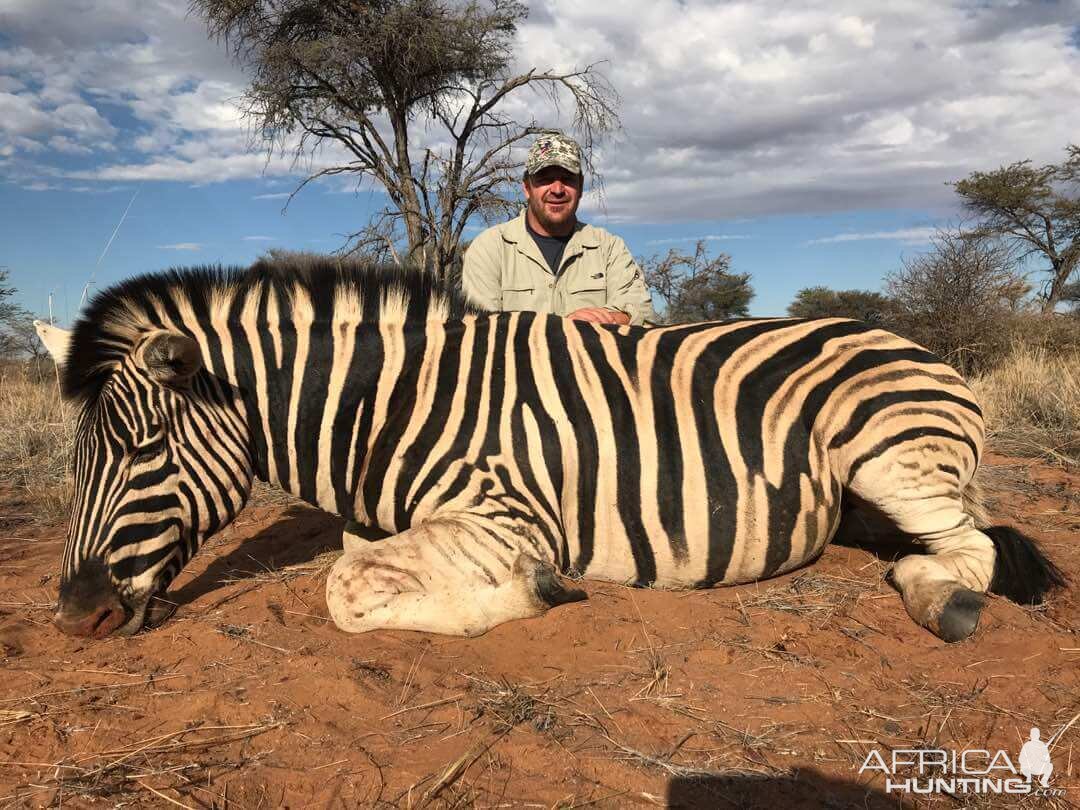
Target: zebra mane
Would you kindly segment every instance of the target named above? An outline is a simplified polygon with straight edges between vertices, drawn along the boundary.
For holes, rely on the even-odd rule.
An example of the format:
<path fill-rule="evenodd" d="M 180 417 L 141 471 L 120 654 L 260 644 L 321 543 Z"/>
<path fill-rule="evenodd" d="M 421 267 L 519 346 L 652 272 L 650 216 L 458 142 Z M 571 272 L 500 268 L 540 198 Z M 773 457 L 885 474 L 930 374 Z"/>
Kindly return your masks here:
<path fill-rule="evenodd" d="M 114 285 L 95 295 L 73 328 L 69 354 L 62 368 L 62 387 L 65 397 L 87 403 L 93 402 L 117 366 L 144 334 L 161 329 L 188 331 L 197 324 L 207 329 L 212 322 L 236 321 L 252 303 L 274 295 L 281 317 L 294 310 L 300 320 L 336 320 L 356 322 L 396 322 L 455 319 L 484 311 L 469 301 L 455 285 L 435 280 L 432 274 L 413 269 L 333 257 L 294 256 L 260 260 L 249 267 L 198 266 L 177 268 L 135 276 Z"/>

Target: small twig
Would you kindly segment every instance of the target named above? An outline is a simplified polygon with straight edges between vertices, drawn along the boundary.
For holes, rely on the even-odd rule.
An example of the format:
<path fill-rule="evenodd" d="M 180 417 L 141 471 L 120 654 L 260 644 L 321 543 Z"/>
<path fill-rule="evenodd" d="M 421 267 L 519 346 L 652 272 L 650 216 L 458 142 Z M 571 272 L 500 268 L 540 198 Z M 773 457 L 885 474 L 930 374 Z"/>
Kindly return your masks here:
<path fill-rule="evenodd" d="M 194 807 L 184 804 L 169 797 L 139 779 L 135 779 L 134 781 L 142 787 L 164 800 L 176 806 L 184 808 L 187 810 L 197 810 Z"/>
<path fill-rule="evenodd" d="M 317 766 L 311 769 L 313 771 L 322 769 L 330 767 L 344 763 L 350 761 L 347 759 L 342 759 L 336 761 Z"/>
<path fill-rule="evenodd" d="M 1080 718 L 1080 714 L 1078 714 L 1073 716 L 1071 720 L 1059 731 L 1053 736 L 1050 742 L 1049 750 L 1053 750 L 1057 743 L 1068 729 Z"/>
<path fill-rule="evenodd" d="M 456 760 L 449 765 L 434 785 L 425 792 L 417 806 L 423 807 L 431 803 L 441 792 L 454 783 L 487 751 L 506 736 L 510 729 L 499 734 L 489 741 L 482 741 L 471 747 Z"/>
<path fill-rule="evenodd" d="M 36 701 L 40 698 L 67 694 L 80 693 L 108 689 L 114 689 L 131 688 L 139 686 L 150 686 L 159 681 L 175 678 L 188 676 L 181 673 L 162 676 L 147 676 L 147 682 L 87 686 L 71 689 L 40 693 L 24 697 L 3 699 L 0 703 L 7 703 L 29 701 Z"/>
<path fill-rule="evenodd" d="M 328 617 L 320 616 L 313 614 L 289 610 L 283 610 L 284 613 L 306 617 L 320 620 L 325 622 L 330 620 Z"/>
<path fill-rule="evenodd" d="M 404 703 L 408 696 L 408 692 L 411 686 L 414 678 L 419 669 L 420 664 L 427 651 L 425 647 L 413 661 L 403 683 L 397 702 L 400 707 Z"/>
<path fill-rule="evenodd" d="M 408 712 L 435 707 L 456 701 L 466 696 L 462 693 L 450 697 L 441 699 L 418 705 L 402 708 L 379 718 L 380 722 Z"/>
<path fill-rule="evenodd" d="M 286 654 L 294 654 L 295 651 L 282 648 L 259 641 L 245 634 L 237 633 L 232 633 L 219 629 L 215 630 L 228 638 L 245 641 L 263 647 Z"/>

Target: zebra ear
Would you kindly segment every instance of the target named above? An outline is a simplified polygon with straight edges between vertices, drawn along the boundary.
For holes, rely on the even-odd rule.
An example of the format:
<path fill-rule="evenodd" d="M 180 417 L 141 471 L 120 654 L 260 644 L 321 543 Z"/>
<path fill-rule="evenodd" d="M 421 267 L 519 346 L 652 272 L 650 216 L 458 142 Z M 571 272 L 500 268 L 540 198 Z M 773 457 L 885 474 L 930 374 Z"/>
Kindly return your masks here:
<path fill-rule="evenodd" d="M 147 339 L 141 349 L 141 363 L 155 380 L 171 386 L 186 386 L 203 365 L 199 344 L 189 336 L 170 332 L 160 332 Z"/>
<path fill-rule="evenodd" d="M 71 332 L 40 320 L 34 320 L 34 325 L 38 335 L 56 364 L 61 366 L 66 362 L 70 344 Z"/>

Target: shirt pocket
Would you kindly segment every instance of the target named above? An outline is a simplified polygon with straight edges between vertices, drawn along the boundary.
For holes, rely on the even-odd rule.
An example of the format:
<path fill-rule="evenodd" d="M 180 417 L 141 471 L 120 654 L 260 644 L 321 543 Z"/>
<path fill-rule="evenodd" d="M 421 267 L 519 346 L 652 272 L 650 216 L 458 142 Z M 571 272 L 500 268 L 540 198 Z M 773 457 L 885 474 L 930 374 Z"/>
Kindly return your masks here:
<path fill-rule="evenodd" d="M 503 286 L 501 293 L 502 297 L 502 311 L 527 311 L 535 309 L 535 286 Z"/>
<path fill-rule="evenodd" d="M 608 298 L 605 275 L 602 271 L 595 273 L 587 274 L 571 280 L 567 287 L 567 292 L 571 311 L 585 307 L 599 307 L 606 306 Z"/>

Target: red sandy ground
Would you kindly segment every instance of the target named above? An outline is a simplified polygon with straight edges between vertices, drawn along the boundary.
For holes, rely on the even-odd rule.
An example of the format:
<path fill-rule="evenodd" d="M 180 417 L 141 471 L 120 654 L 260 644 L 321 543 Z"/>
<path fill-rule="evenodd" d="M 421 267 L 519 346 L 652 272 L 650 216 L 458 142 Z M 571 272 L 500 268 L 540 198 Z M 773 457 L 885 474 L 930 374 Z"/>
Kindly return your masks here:
<path fill-rule="evenodd" d="M 9 491 L 0 513 L 0 807 L 581 807 L 899 807 L 880 775 L 857 773 L 868 751 L 917 747 L 1005 749 L 1014 758 L 1032 725 L 1046 738 L 1080 714 L 1080 613 L 1074 592 L 1058 592 L 1044 609 L 1025 609 L 994 597 L 973 640 L 948 646 L 910 622 L 877 557 L 862 549 L 832 544 L 817 564 L 779 579 L 735 588 L 674 594 L 588 583 L 589 600 L 467 640 L 400 631 L 347 636 L 324 618 L 325 552 L 337 548 L 341 521 L 299 506 L 256 506 L 200 553 L 172 592 L 181 607 L 166 625 L 131 638 L 89 642 L 64 637 L 49 624 L 64 526 L 32 523 Z M 995 458 L 995 516 L 1032 534 L 1067 573 L 1080 580 L 1080 478 L 1024 460 Z M 1068 789 L 1063 799 L 1027 798 L 1025 806 L 1064 807 L 1080 800 L 1072 762 L 1080 722 L 1056 741 L 1054 786 Z M 961 807 L 965 800 L 939 795 L 918 806 Z M 967 798 L 969 806 L 997 807 L 1005 800 Z"/>

